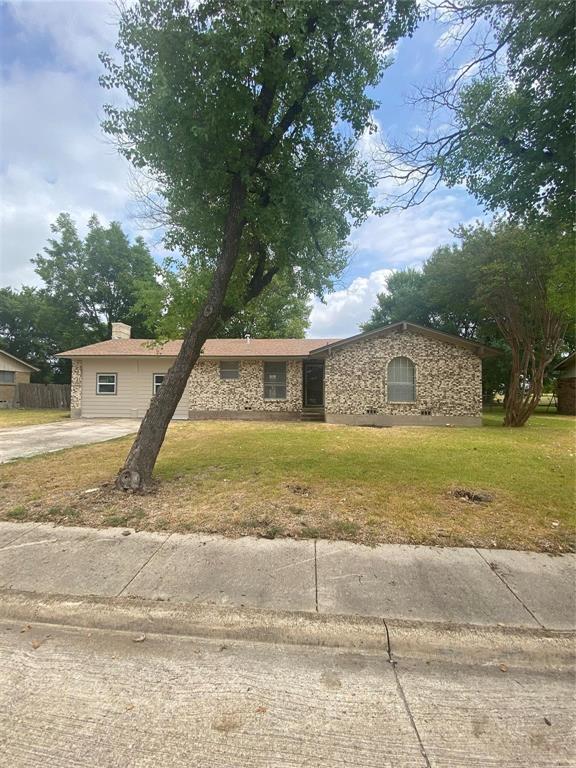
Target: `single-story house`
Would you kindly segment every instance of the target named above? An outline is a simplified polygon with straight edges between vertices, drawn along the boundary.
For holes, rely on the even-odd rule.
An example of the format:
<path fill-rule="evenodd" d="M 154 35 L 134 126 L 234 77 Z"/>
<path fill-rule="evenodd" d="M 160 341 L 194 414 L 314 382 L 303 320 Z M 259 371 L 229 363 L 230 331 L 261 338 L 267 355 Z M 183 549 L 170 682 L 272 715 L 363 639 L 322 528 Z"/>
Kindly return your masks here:
<path fill-rule="evenodd" d="M 208 339 L 174 415 L 174 419 L 290 419 L 315 418 L 334 423 L 377 426 L 429 424 L 479 425 L 481 421 L 482 395 L 482 358 L 499 353 L 484 345 L 407 322 L 402 322 L 343 339 Z M 63 352 L 60 356 L 72 359 L 71 417 L 143 417 L 152 397 L 161 385 L 180 348 L 180 340 L 161 344 L 143 339 L 132 339 L 130 326 L 114 322 L 111 340 Z"/>
<path fill-rule="evenodd" d="M 570 415 L 576 415 L 576 353 L 572 353 L 561 361 L 554 370 L 557 375 L 557 400 L 558 398 L 557 412 L 561 414 Z"/>
<path fill-rule="evenodd" d="M 32 372 L 37 372 L 37 368 L 7 352 L 0 349 L 0 407 L 8 408 L 18 406 L 18 384 L 29 383 Z"/>

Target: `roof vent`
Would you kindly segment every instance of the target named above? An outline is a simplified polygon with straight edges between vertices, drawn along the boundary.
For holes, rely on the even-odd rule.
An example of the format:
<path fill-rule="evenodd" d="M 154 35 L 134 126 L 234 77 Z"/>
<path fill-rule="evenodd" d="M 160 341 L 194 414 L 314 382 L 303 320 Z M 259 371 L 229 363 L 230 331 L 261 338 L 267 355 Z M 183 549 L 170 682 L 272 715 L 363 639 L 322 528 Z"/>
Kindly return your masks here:
<path fill-rule="evenodd" d="M 121 322 L 115 322 L 111 324 L 112 326 L 111 339 L 131 339 L 131 326 Z"/>

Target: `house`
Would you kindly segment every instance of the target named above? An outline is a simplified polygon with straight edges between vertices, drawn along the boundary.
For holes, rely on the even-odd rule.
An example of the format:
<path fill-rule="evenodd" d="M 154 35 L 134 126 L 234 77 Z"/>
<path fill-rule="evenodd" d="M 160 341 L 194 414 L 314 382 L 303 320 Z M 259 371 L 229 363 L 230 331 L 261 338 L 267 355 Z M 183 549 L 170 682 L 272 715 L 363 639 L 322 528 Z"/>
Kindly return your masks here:
<path fill-rule="evenodd" d="M 285 419 L 317 418 L 333 423 L 376 426 L 430 424 L 480 425 L 481 421 L 482 394 L 481 390 L 482 358 L 499 352 L 480 344 L 407 322 L 403 322 L 343 339 L 208 339 L 174 415 L 175 419 Z M 180 348 L 180 340 L 159 344 L 150 340 L 132 339 L 130 327 L 122 323 L 113 323 L 112 339 L 65 352 L 59 356 L 72 359 L 71 417 L 144 417 L 151 398 L 161 385 Z"/>
<path fill-rule="evenodd" d="M 37 368 L 14 356 L 4 350 L 0 350 L 0 407 L 16 407 L 18 404 L 18 389 L 17 385 L 23 383 L 29 383 L 31 373 L 37 371 Z"/>
<path fill-rule="evenodd" d="M 572 415 L 576 415 L 576 353 L 572 353 L 561 361 L 555 368 L 553 372 L 557 373 L 557 396 L 558 400 L 557 411 L 559 414 Z"/>

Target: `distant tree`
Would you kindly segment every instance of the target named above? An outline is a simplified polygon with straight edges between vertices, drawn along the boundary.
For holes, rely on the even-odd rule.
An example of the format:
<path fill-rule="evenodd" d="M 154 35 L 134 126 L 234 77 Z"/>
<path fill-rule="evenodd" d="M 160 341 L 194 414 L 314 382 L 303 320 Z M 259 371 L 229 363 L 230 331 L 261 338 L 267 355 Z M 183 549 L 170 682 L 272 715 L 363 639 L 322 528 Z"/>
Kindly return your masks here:
<path fill-rule="evenodd" d="M 54 235 L 44 249 L 33 261 L 36 271 L 44 281 L 46 294 L 57 302 L 62 302 L 72 310 L 82 322 L 86 335 L 94 340 L 109 338 L 113 321 L 122 321 L 131 324 L 135 336 L 146 337 L 151 335 L 158 318 L 142 313 L 142 294 L 160 291 L 156 278 L 156 267 L 148 248 L 139 236 L 132 245 L 118 222 L 113 222 L 107 227 L 102 226 L 95 214 L 89 219 L 87 236 L 83 240 L 78 234 L 76 226 L 69 213 L 61 213 L 51 228 Z"/>
<path fill-rule="evenodd" d="M 218 337 L 238 338 L 248 334 L 255 338 L 304 338 L 310 323 L 311 304 L 307 292 L 287 285 L 281 276 L 277 276 L 258 298 L 236 313 L 228 320 L 222 319 L 215 328 L 214 335 Z"/>
<path fill-rule="evenodd" d="M 424 276 L 421 271 L 413 269 L 393 272 L 387 280 L 386 291 L 378 294 L 376 306 L 372 309 L 370 319 L 361 325 L 362 331 L 370 331 L 379 327 L 402 321 L 407 321 L 426 326 L 430 325 L 430 308 L 426 297 Z"/>
<path fill-rule="evenodd" d="M 371 114 L 376 105 L 365 91 L 379 81 L 396 40 L 411 32 L 416 19 L 416 3 L 409 0 L 283 0 L 244 0 L 240 2 L 169 0 L 145 0 L 122 7 L 117 46 L 120 62 L 103 55 L 108 74 L 101 80 L 107 88 L 120 88 L 128 98 L 127 106 L 108 106 L 105 128 L 132 163 L 157 181 L 167 226 L 166 245 L 181 252 L 188 261 L 189 299 L 194 318 L 186 330 L 179 355 L 149 407 L 117 483 L 122 488 L 141 489 L 147 487 L 168 426 L 205 341 L 221 318 L 227 321 L 258 297 L 277 275 L 288 282 L 297 270 L 302 289 L 321 296 L 346 264 L 346 242 L 351 226 L 363 220 L 372 207 L 369 191 L 375 179 L 356 152 L 356 139 L 372 126 Z"/>
<path fill-rule="evenodd" d="M 160 318 L 161 285 L 156 281 L 156 267 L 148 249 L 140 237 L 131 245 L 119 224 L 113 223 L 108 227 L 102 227 L 94 215 L 90 220 L 86 237 L 81 239 L 69 214 L 62 213 L 52 226 L 53 236 L 41 255 L 32 260 L 45 285 L 40 288 L 23 287 L 19 292 L 8 288 L 0 289 L 0 347 L 40 368 L 33 380 L 69 382 L 70 362 L 56 358 L 58 352 L 109 338 L 112 321 L 125 321 L 133 326 L 134 336 L 152 336 Z"/>
<path fill-rule="evenodd" d="M 0 289 L 0 348 L 38 367 L 40 372 L 32 374 L 32 381 L 54 381 L 63 383 L 69 381 L 70 362 L 57 358 L 56 354 L 64 349 L 79 345 L 87 340 L 84 327 L 68 303 L 56 302 L 41 289 L 23 287 L 19 292 L 8 288 Z"/>
<path fill-rule="evenodd" d="M 573 238 L 567 234 L 554 235 L 548 228 L 524 227 L 501 221 L 490 227 L 479 225 L 458 230 L 458 243 L 436 249 L 420 271 L 396 272 L 389 278 L 386 293 L 380 295 L 370 321 L 362 326 L 364 330 L 404 320 L 414 322 L 496 347 L 502 350 L 500 357 L 485 359 L 483 367 L 483 399 L 489 403 L 497 392 L 505 397 L 506 423 L 511 426 L 522 426 L 537 405 L 548 370 L 561 348 L 574 348 L 574 328 L 573 317 L 575 300 Z"/>

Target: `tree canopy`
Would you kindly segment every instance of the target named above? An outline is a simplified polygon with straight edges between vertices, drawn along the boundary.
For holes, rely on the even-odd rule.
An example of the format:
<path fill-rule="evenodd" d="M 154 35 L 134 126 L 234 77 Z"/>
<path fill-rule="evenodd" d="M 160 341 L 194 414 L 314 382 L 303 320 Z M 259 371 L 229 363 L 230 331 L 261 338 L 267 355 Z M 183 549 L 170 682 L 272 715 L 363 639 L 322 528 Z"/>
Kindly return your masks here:
<path fill-rule="evenodd" d="M 150 252 L 142 239 L 138 238 L 131 244 L 119 223 L 113 222 L 107 227 L 102 226 L 95 215 L 91 217 L 85 238 L 80 237 L 75 223 L 69 214 L 61 213 L 52 227 L 52 236 L 43 252 L 32 259 L 37 273 L 45 283 L 40 288 L 24 287 L 18 292 L 9 288 L 0 289 L 0 346 L 15 355 L 30 362 L 41 370 L 33 378 L 43 380 L 69 381 L 70 363 L 55 357 L 57 352 L 110 338 L 111 322 L 122 321 L 132 324 L 135 336 L 146 337 L 153 335 L 159 320 L 161 287 L 156 278 L 156 268 Z"/>
<path fill-rule="evenodd" d="M 234 273 L 227 290 L 225 315 L 242 307 L 278 274 L 288 292 L 324 294 L 347 263 L 347 238 L 352 226 L 361 222 L 372 208 L 369 190 L 375 179 L 355 150 L 355 139 L 372 125 L 370 115 L 376 104 L 366 93 L 366 87 L 377 83 L 387 62 L 386 55 L 399 37 L 410 32 L 415 22 L 415 3 L 407 2 L 341 0 L 331 3 L 318 1 L 292 2 L 193 3 L 182 0 L 144 0 L 122 12 L 117 46 L 123 65 L 106 54 L 102 58 L 109 73 L 101 79 L 105 87 L 122 89 L 130 99 L 128 108 L 108 107 L 104 130 L 117 140 L 120 151 L 156 180 L 153 212 L 166 226 L 166 244 L 187 259 L 186 284 L 192 311 L 200 306 L 219 255 L 231 180 L 237 174 L 246 185 L 242 238 Z M 334 129 L 337 123 L 348 126 L 346 131 Z"/>
<path fill-rule="evenodd" d="M 133 326 L 135 336 L 146 337 L 151 335 L 156 318 L 145 314 L 140 310 L 141 295 L 145 292 L 159 291 L 155 264 L 148 248 L 140 236 L 131 245 L 119 222 L 113 222 L 107 227 L 102 226 L 95 214 L 88 221 L 88 231 L 84 239 L 79 236 L 76 225 L 69 214 L 62 212 L 51 227 L 53 235 L 43 253 L 33 259 L 36 271 L 44 281 L 47 295 L 57 301 L 68 305 L 81 321 L 86 333 L 99 339 L 109 337 L 112 321 L 124 321 Z"/>
<path fill-rule="evenodd" d="M 575 120 L 574 90 L 576 57 L 573 0 L 516 0 L 512 2 L 497 0 L 431 0 L 437 18 L 449 25 L 453 45 L 458 53 L 475 38 L 469 61 L 443 81 L 421 88 L 416 101 L 430 105 L 432 113 L 429 135 L 394 145 L 391 154 L 388 147 L 381 157 L 385 174 L 405 183 L 395 201 L 407 205 L 418 203 L 442 182 L 450 186 L 463 183 L 473 195 L 493 211 L 503 210 L 518 220 L 546 222 L 564 228 L 573 226 L 575 179 L 573 127 Z"/>

